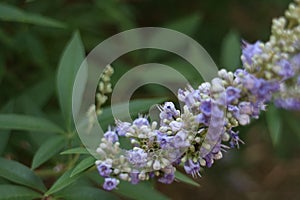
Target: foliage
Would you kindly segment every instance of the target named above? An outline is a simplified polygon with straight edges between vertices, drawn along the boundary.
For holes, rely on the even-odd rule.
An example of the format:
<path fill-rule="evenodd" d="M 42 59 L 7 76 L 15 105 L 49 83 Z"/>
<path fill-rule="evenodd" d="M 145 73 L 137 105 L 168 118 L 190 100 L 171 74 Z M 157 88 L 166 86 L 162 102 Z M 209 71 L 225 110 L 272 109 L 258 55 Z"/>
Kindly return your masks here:
<path fill-rule="evenodd" d="M 169 17 L 166 13 L 160 13 L 165 20 L 156 19 L 152 21 L 148 19 L 142 19 L 143 13 L 139 8 L 149 7 L 144 14 L 153 14 L 151 8 L 158 5 L 146 1 L 141 3 L 111 0 L 107 1 L 93 0 L 87 2 L 83 1 L 63 1 L 55 0 L 50 3 L 41 1 L 5 1 L 0 3 L 0 43 L 1 47 L 0 64 L 0 87 L 1 92 L 0 137 L 0 199 L 36 199 L 50 197 L 54 199 L 118 199 L 122 198 L 137 199 L 168 199 L 167 195 L 159 191 L 157 185 L 150 183 L 133 186 L 127 183 L 122 183 L 122 187 L 112 193 L 107 193 L 98 187 L 104 182 L 95 172 L 94 161 L 82 146 L 73 123 L 71 109 L 71 99 L 74 77 L 80 64 L 88 52 L 102 40 L 111 35 L 120 31 L 139 26 L 161 26 L 173 28 L 193 37 L 206 45 L 216 60 L 220 60 L 220 65 L 230 70 L 239 66 L 239 43 L 241 35 L 245 35 L 235 28 L 224 26 L 226 19 L 221 19 L 217 25 L 218 31 L 206 24 L 205 18 L 211 14 L 204 15 L 198 11 L 201 6 L 197 4 L 192 13 L 180 9 L 181 3 L 177 4 L 178 14 L 171 8 Z M 189 67 L 180 67 L 187 64 L 182 60 L 172 55 L 153 50 L 143 50 L 142 53 L 136 52 L 115 62 L 116 70 L 113 83 L 132 66 L 149 61 L 158 60 L 163 63 L 170 64 L 184 74 L 196 85 L 202 81 Z M 269 128 L 271 141 L 275 144 L 278 150 L 292 148 L 287 141 L 284 146 L 280 143 L 285 127 L 300 139 L 299 129 L 297 122 L 298 113 L 288 113 L 272 108 L 263 120 L 258 121 L 262 126 Z M 166 89 L 153 87 L 142 87 L 135 93 L 135 97 L 144 97 L 131 101 L 131 113 L 135 115 L 148 110 L 153 103 L 160 103 L 166 99 L 174 98 Z M 102 125 L 107 126 L 115 121 L 107 104 L 99 120 Z M 200 185 L 189 177 L 177 172 L 176 176 L 179 181 L 195 186 Z M 221 4 L 214 8 L 215 3 L 208 2 L 201 5 L 209 11 L 216 13 L 223 8 Z M 280 1 L 272 3 L 278 6 L 278 11 L 286 5 Z M 264 31 L 259 34 L 249 38 L 258 38 L 267 35 Z M 222 44 L 220 53 L 217 49 L 215 43 Z M 240 5 L 232 1 L 225 1 L 229 4 Z M 268 5 L 271 1 L 264 1 L 261 5 Z M 265 22 L 261 27 L 268 27 L 269 22 Z M 169 5 L 162 4 L 162 8 L 168 9 Z M 282 113 L 289 117 L 284 118 Z M 209 30 L 204 32 L 206 26 Z"/>

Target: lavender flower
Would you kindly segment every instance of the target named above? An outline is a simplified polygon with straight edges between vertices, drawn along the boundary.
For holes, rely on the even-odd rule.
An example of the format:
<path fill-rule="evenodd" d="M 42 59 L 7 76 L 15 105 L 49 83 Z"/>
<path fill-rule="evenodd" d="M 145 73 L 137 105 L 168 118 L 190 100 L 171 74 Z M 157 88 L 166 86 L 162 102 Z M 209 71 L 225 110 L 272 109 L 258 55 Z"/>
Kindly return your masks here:
<path fill-rule="evenodd" d="M 132 184 L 138 184 L 140 180 L 139 179 L 139 174 L 137 170 L 135 170 L 135 171 L 130 173 L 131 183 Z"/>
<path fill-rule="evenodd" d="M 262 49 L 260 47 L 261 42 L 259 41 L 258 41 L 253 44 L 247 43 L 246 41 L 242 41 L 242 59 L 244 65 L 249 64 L 247 65 L 251 65 L 253 64 L 253 60 L 255 55 L 258 55 L 262 53 Z"/>
<path fill-rule="evenodd" d="M 147 154 L 144 150 L 136 147 L 135 149 L 131 150 L 130 149 L 127 153 L 127 158 L 130 163 L 139 168 L 141 168 L 145 166 L 146 166 L 147 160 L 148 155 Z"/>
<path fill-rule="evenodd" d="M 194 162 L 194 161 L 190 159 L 185 163 L 184 168 L 187 174 L 191 174 L 194 177 L 198 175 L 199 177 L 200 175 L 200 164 L 198 162 Z"/>
<path fill-rule="evenodd" d="M 170 147 L 170 143 L 173 138 L 172 136 L 168 136 L 159 132 L 159 134 L 157 134 L 157 142 L 162 149 L 168 148 Z"/>
<path fill-rule="evenodd" d="M 240 97 L 240 94 L 241 90 L 237 88 L 230 86 L 227 88 L 226 89 L 226 98 L 227 104 L 229 104 L 236 100 Z"/>
<path fill-rule="evenodd" d="M 200 109 L 203 114 L 207 116 L 210 116 L 211 114 L 211 100 L 209 99 L 207 100 L 205 100 L 201 102 Z"/>
<path fill-rule="evenodd" d="M 173 138 L 172 143 L 175 148 L 185 148 L 189 146 L 190 145 L 188 141 L 187 140 L 187 132 L 183 130 L 179 131 Z"/>
<path fill-rule="evenodd" d="M 286 79 L 288 79 L 294 76 L 295 74 L 295 72 L 293 68 L 291 63 L 287 60 L 285 59 L 280 60 L 277 64 L 278 64 L 279 67 L 280 65 L 280 70 L 278 74 L 282 77 L 283 77 L 284 81 Z"/>
<path fill-rule="evenodd" d="M 175 177 L 174 173 L 170 173 L 168 174 L 164 174 L 160 179 L 159 177 L 158 181 L 165 184 L 170 184 L 174 181 Z"/>
<path fill-rule="evenodd" d="M 144 117 L 141 116 L 133 121 L 133 125 L 138 126 L 136 127 L 149 126 L 149 121 Z"/>
<path fill-rule="evenodd" d="M 97 167 L 99 174 L 103 177 L 109 177 L 112 171 L 111 166 L 112 168 L 112 165 L 108 163 L 104 162 L 100 163 L 102 164 L 97 165 Z"/>
<path fill-rule="evenodd" d="M 116 122 L 117 126 L 116 129 L 116 133 L 120 136 L 125 136 L 126 134 L 129 130 L 131 126 L 131 123 L 127 122 L 116 121 L 118 122 Z"/>
<path fill-rule="evenodd" d="M 105 178 L 105 183 L 104 181 L 103 188 L 106 190 L 110 190 L 108 191 L 115 189 L 119 183 L 119 180 L 118 180 L 114 178 Z"/>
<path fill-rule="evenodd" d="M 116 132 L 111 130 L 110 126 L 109 129 L 104 135 L 104 136 L 106 139 L 106 140 L 111 142 L 114 143 L 117 141 L 118 141 L 118 136 Z"/>
<path fill-rule="evenodd" d="M 275 105 L 278 107 L 283 108 L 289 110 L 300 110 L 300 99 L 293 98 L 289 98 L 283 99 L 280 98 L 275 100 Z"/>

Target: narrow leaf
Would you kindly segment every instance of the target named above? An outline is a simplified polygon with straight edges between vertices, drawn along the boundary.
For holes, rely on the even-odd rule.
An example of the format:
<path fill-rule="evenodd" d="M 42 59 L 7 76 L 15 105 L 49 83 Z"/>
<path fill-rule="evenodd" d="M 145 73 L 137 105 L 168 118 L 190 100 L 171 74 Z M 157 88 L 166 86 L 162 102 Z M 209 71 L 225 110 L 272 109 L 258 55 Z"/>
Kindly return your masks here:
<path fill-rule="evenodd" d="M 229 70 L 235 70 L 240 64 L 241 47 L 240 46 L 240 38 L 239 34 L 235 31 L 231 31 L 224 37 L 223 42 L 221 48 L 221 63 L 222 67 L 224 67 Z"/>
<path fill-rule="evenodd" d="M 74 81 L 78 70 L 80 66 L 84 59 L 84 48 L 81 41 L 79 33 L 75 32 L 73 36 L 64 50 L 63 54 L 60 60 L 58 72 L 57 77 L 57 82 L 58 94 L 60 106 L 64 116 L 66 125 L 68 130 L 71 130 L 72 124 L 72 94 Z"/>
<path fill-rule="evenodd" d="M 69 149 L 60 153 L 61 155 L 72 154 L 88 154 L 90 153 L 86 150 L 87 149 L 82 147 L 79 147 L 75 148 Z"/>
<path fill-rule="evenodd" d="M 34 172 L 24 165 L 15 161 L 9 160 L 2 158 L 0 158 L 0 177 L 2 177 L 7 179 L 13 182 L 23 185 L 33 188 L 37 189 L 44 192 L 46 189 L 42 181 L 39 177 L 34 174 Z"/>
<path fill-rule="evenodd" d="M 65 28 L 65 24 L 56 20 L 46 17 L 36 14 L 26 12 L 20 9 L 13 6 L 7 4 L 1 3 L 0 6 L 0 20 L 7 21 L 19 22 L 32 24 L 44 26 L 59 28 Z"/>
<path fill-rule="evenodd" d="M 0 185 L 0 191 L 1 197 L 0 195 L 0 200 L 24 200 L 41 199 L 42 197 L 42 195 L 28 188 L 21 186 L 5 184 L 4 185 Z"/>
<path fill-rule="evenodd" d="M 88 157 L 84 159 L 74 168 L 74 169 L 71 174 L 71 178 L 72 177 L 82 172 L 95 165 L 95 158 L 93 157 Z"/>
<path fill-rule="evenodd" d="M 189 177 L 178 171 L 176 171 L 175 174 L 176 179 L 185 183 L 195 186 L 199 187 L 200 185 Z"/>
<path fill-rule="evenodd" d="M 270 135 L 273 145 L 277 145 L 279 141 L 281 133 L 281 128 L 282 124 L 279 111 L 275 106 L 271 105 L 272 106 L 269 106 L 267 111 L 266 114 L 266 118 L 269 131 Z"/>
<path fill-rule="evenodd" d="M 48 195 L 50 195 L 59 191 L 63 189 L 76 181 L 80 176 L 76 176 L 70 177 L 71 176 L 72 170 L 69 170 L 65 172 L 52 186 L 45 194 Z"/>
<path fill-rule="evenodd" d="M 34 169 L 38 167 L 45 162 L 61 151 L 65 144 L 65 137 L 60 135 L 61 136 L 55 136 L 50 139 L 41 145 L 40 147 L 35 154 L 32 163 L 32 167 L 30 168 Z"/>
<path fill-rule="evenodd" d="M 47 132 L 51 132 L 62 133 L 63 131 L 60 127 L 48 120 L 31 116 L 16 114 L 0 114 L 0 130 L 19 130 L 32 131 Z"/>

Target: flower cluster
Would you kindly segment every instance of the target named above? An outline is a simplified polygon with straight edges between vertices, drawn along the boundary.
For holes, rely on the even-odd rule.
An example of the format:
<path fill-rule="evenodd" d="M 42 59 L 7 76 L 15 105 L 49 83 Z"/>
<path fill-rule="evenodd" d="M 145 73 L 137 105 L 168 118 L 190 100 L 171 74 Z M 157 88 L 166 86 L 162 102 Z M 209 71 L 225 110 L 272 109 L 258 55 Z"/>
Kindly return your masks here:
<path fill-rule="evenodd" d="M 172 102 L 167 102 L 160 106 L 160 122 L 151 122 L 144 116 L 140 116 L 131 123 L 116 120 L 116 126 L 111 128 L 105 133 L 97 150 L 100 159 L 95 162 L 100 175 L 105 178 L 104 189 L 109 190 L 116 188 L 120 180 L 128 181 L 134 184 L 157 176 L 159 182 L 169 184 L 173 182 L 175 177 L 176 166 L 183 165 L 185 171 L 194 177 L 199 176 L 201 168 L 210 167 L 216 160 L 221 159 L 224 152 L 228 149 L 238 147 L 242 142 L 239 138 L 239 133 L 233 129 L 241 125 L 248 125 L 252 118 L 257 119 L 262 111 L 266 110 L 266 104 L 273 100 L 277 106 L 287 109 L 300 109 L 300 0 L 295 4 L 291 4 L 284 17 L 273 20 L 272 33 L 269 41 L 265 43 L 258 41 L 253 44 L 243 41 L 241 59 L 243 63 L 243 69 L 239 69 L 234 72 L 229 72 L 223 69 L 219 71 L 218 76 L 209 83 L 202 83 L 196 90 L 190 86 L 183 90 L 179 89 L 178 98 L 183 104 L 182 112 L 176 109 Z M 124 138 L 130 141 L 129 145 L 121 146 L 120 140 L 124 141 Z"/>

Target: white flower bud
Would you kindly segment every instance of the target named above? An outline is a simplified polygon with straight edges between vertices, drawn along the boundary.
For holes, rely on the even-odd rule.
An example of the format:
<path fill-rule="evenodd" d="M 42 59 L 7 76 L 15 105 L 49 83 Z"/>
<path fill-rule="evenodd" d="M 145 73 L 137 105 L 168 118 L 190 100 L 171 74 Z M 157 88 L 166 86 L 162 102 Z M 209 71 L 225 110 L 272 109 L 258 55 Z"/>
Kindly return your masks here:
<path fill-rule="evenodd" d="M 161 168 L 160 162 L 157 160 L 155 160 L 153 165 L 153 169 L 156 170 L 160 170 Z"/>

